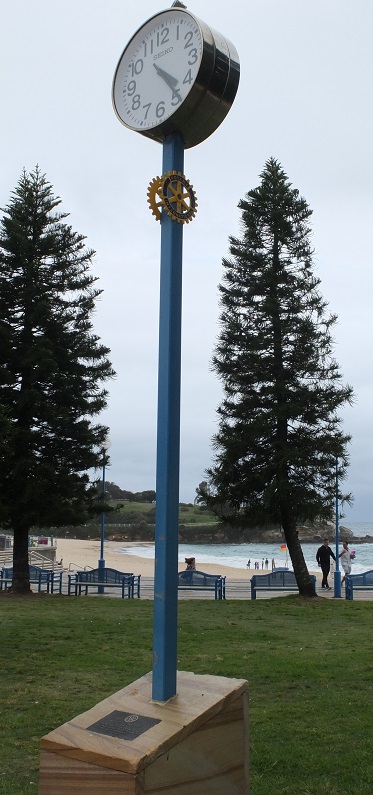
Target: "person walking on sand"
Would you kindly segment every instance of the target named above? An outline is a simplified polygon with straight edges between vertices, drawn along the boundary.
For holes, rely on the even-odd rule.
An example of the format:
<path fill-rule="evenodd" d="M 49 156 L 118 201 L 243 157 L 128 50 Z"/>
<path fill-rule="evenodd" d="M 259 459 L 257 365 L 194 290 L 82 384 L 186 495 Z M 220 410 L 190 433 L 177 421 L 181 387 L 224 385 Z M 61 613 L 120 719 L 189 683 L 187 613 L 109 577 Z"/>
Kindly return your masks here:
<path fill-rule="evenodd" d="M 321 567 L 323 575 L 322 580 L 322 589 L 332 590 L 331 589 L 328 583 L 328 577 L 330 570 L 331 557 L 336 562 L 336 558 L 333 552 L 329 546 L 329 542 L 328 538 L 325 538 L 322 545 L 318 549 L 316 555 L 316 559 L 319 566 Z"/>
<path fill-rule="evenodd" d="M 350 551 L 348 547 L 348 542 L 344 540 L 343 545 L 343 549 L 339 555 L 339 557 L 341 560 L 341 565 L 343 569 L 344 575 L 341 581 L 341 585 L 344 583 L 345 577 L 351 573 L 351 555 Z"/>

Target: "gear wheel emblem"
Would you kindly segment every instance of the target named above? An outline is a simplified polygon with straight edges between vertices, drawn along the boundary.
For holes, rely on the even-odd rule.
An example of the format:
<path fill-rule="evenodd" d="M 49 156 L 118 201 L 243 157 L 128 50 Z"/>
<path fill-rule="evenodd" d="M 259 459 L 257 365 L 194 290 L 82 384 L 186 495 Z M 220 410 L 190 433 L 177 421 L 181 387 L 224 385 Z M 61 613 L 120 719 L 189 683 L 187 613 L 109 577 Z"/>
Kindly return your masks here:
<path fill-rule="evenodd" d="M 151 210 L 157 221 L 161 221 L 161 208 L 163 204 L 162 191 L 163 177 L 156 177 L 150 182 L 147 193 L 148 197 L 148 201 Z"/>
<path fill-rule="evenodd" d="M 148 190 L 148 203 L 153 214 L 157 220 L 161 220 L 161 209 L 164 208 L 167 213 L 175 222 L 182 223 L 189 223 L 195 216 L 197 209 L 197 202 L 193 187 L 183 174 L 172 170 L 161 177 L 154 178 L 149 185 Z"/>
<path fill-rule="evenodd" d="M 166 211 L 173 220 L 180 223 L 189 223 L 194 217 L 197 211 L 197 205 L 196 196 L 192 186 L 185 176 L 178 172 L 172 171 L 164 175 L 162 189 L 163 204 Z"/>

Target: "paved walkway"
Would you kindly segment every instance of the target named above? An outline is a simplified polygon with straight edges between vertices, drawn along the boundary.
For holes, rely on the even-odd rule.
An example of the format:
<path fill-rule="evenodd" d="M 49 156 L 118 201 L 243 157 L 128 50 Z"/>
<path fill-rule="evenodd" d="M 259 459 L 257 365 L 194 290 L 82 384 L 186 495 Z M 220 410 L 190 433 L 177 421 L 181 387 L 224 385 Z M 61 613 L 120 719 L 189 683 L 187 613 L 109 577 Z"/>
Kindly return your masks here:
<path fill-rule="evenodd" d="M 250 580 L 226 578 L 226 599 L 251 599 L 251 595 Z M 148 599 L 153 599 L 154 580 L 151 578 L 141 577 L 141 598 Z M 179 599 L 214 599 L 214 592 L 209 592 L 203 593 L 197 592 L 179 591 Z M 268 591 L 262 592 L 257 591 L 257 599 L 265 599 L 285 596 L 292 592 L 285 593 L 273 592 Z M 354 594 L 354 600 L 373 600 L 373 591 L 356 591 Z M 334 599 L 334 589 L 327 591 L 317 585 L 316 591 L 318 596 L 329 599 Z M 341 592 L 341 598 L 345 600 L 345 591 L 342 585 Z"/>
<path fill-rule="evenodd" d="M 236 579 L 227 577 L 226 582 L 226 600 L 241 599 L 251 600 L 250 579 Z M 152 600 L 154 597 L 154 578 L 150 577 L 141 576 L 140 598 Z M 200 591 L 179 591 L 178 596 L 179 600 L 184 599 L 214 599 L 214 594 L 211 590 L 204 593 Z M 285 593 L 265 591 L 257 591 L 257 599 L 281 598 L 292 592 Z M 373 601 L 373 591 L 356 591 L 354 594 L 354 601 Z M 316 591 L 318 596 L 328 599 L 334 599 L 334 588 L 332 587 L 330 591 L 326 591 L 318 585 Z M 118 589 L 108 590 L 104 598 L 122 598 Z M 63 594 L 67 595 L 67 576 L 63 578 Z M 341 592 L 341 598 L 345 600 L 345 590 L 342 585 Z M 97 596 L 97 593 L 88 592 L 90 596 Z M 37 590 L 35 585 L 32 590 Z"/>

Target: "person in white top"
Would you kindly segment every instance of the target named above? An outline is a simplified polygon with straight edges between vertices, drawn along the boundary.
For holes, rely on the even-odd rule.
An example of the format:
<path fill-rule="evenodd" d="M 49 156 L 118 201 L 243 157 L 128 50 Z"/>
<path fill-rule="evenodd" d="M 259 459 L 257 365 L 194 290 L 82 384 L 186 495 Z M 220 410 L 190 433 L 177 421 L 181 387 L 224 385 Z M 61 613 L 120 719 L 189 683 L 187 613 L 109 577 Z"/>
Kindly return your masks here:
<path fill-rule="evenodd" d="M 340 583 L 343 584 L 345 577 L 351 573 L 351 556 L 347 541 L 343 541 L 343 548 L 339 556 L 341 560 L 341 565 L 343 569 L 344 575 Z"/>

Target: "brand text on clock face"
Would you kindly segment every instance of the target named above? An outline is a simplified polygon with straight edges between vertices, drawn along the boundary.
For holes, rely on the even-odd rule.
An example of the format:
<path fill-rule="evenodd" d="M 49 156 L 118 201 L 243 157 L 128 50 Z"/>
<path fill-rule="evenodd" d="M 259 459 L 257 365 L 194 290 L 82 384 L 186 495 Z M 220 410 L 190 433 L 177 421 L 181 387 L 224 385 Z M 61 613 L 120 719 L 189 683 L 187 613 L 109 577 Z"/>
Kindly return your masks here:
<path fill-rule="evenodd" d="M 173 47 L 171 47 L 159 53 L 154 55 L 153 59 L 155 60 L 160 58 L 167 54 L 172 52 L 173 51 Z"/>

